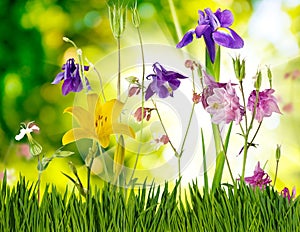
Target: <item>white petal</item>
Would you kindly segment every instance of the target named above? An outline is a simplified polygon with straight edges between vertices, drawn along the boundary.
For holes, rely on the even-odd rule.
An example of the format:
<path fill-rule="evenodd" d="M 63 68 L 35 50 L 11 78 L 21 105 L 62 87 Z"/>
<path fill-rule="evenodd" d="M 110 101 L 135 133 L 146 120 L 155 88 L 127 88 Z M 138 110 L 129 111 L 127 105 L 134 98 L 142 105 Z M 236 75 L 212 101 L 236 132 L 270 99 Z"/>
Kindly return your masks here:
<path fill-rule="evenodd" d="M 39 131 L 40 129 L 37 125 L 32 125 L 34 126 L 30 127 L 32 133 L 33 130 L 35 130 Z"/>
<path fill-rule="evenodd" d="M 22 139 L 25 135 L 26 134 L 26 130 L 22 128 L 23 129 L 21 129 L 19 134 L 15 136 L 15 139 L 18 141 Z"/>

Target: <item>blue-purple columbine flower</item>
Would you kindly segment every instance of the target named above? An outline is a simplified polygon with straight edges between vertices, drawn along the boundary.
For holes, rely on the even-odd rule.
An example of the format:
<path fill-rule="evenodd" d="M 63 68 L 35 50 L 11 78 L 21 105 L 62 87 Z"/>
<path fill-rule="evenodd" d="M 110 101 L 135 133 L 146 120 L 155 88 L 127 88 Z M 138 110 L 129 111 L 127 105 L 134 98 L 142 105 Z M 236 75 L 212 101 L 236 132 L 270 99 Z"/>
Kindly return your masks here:
<path fill-rule="evenodd" d="M 71 58 L 67 60 L 67 62 L 62 67 L 63 72 L 60 72 L 56 77 L 52 83 L 53 84 L 57 84 L 61 81 L 64 80 L 64 82 L 62 86 L 62 91 L 63 95 L 67 95 L 70 92 L 80 92 L 83 88 L 83 87 L 80 75 L 79 64 L 75 64 L 75 59 Z M 87 78 L 85 76 L 86 85 L 89 91 L 91 88 Z M 89 70 L 89 66 L 84 66 L 84 71 L 88 71 Z"/>
<path fill-rule="evenodd" d="M 234 19 L 231 11 L 227 10 L 221 11 L 219 8 L 214 14 L 210 8 L 205 8 L 204 12 L 200 10 L 198 11 L 199 15 L 198 26 L 193 30 L 189 30 L 184 36 L 181 41 L 177 44 L 176 48 L 181 48 L 185 46 L 193 41 L 194 34 L 196 34 L 196 38 L 200 38 L 203 36 L 205 41 L 210 58 L 213 64 L 215 60 L 216 50 L 216 44 L 229 48 L 237 49 L 244 47 L 244 41 L 236 32 L 229 28 L 232 24 Z"/>
<path fill-rule="evenodd" d="M 153 64 L 153 70 L 154 74 L 151 74 L 146 77 L 148 80 L 152 77 L 152 82 L 151 82 L 146 90 L 145 99 L 146 101 L 156 93 L 160 98 L 165 98 L 169 96 L 173 96 L 173 91 L 177 89 L 180 85 L 180 80 L 178 79 L 183 79 L 187 78 L 187 77 L 173 71 L 168 71 L 164 68 L 157 62 Z"/>

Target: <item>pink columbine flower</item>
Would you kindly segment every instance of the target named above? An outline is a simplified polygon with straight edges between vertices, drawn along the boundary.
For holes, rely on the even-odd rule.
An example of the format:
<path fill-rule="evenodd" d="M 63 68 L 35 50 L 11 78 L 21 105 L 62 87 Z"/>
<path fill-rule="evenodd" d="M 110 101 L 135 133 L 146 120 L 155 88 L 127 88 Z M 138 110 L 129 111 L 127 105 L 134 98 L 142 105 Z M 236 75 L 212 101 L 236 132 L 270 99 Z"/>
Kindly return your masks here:
<path fill-rule="evenodd" d="M 292 195 L 290 195 L 290 192 L 288 188 L 286 186 L 281 192 L 281 194 L 284 198 L 288 198 L 289 201 L 295 197 L 296 195 L 296 190 L 295 185 L 292 190 Z"/>
<path fill-rule="evenodd" d="M 222 88 L 214 88 L 213 90 L 213 94 L 207 98 L 207 102 L 208 106 L 207 105 L 206 111 L 212 115 L 212 122 L 216 124 L 219 124 L 223 122 L 228 123 L 232 121 L 236 121 L 236 124 L 240 122 L 244 113 L 243 112 L 242 106 L 240 105 L 238 95 L 237 97 L 236 92 L 231 83 L 230 82 L 226 84 L 225 88 L 221 87 Z"/>
<path fill-rule="evenodd" d="M 169 138 L 168 136 L 164 134 L 164 135 L 161 136 L 161 137 L 154 139 L 152 143 L 154 144 L 155 150 L 158 150 L 161 146 L 165 145 L 169 142 Z"/>
<path fill-rule="evenodd" d="M 267 185 L 271 182 L 271 180 L 269 176 L 260 166 L 260 162 L 258 162 L 257 166 L 256 166 L 254 171 L 254 175 L 250 177 L 246 177 L 244 178 L 245 182 L 254 187 L 259 187 L 261 189 Z"/>
<path fill-rule="evenodd" d="M 134 95 L 138 95 L 140 93 L 141 87 L 137 86 L 134 86 L 130 88 L 128 92 L 128 96 L 131 97 Z"/>
<path fill-rule="evenodd" d="M 264 117 L 269 117 L 271 116 L 273 112 L 280 113 L 281 115 L 281 113 L 277 104 L 277 100 L 272 94 L 276 91 L 273 89 L 265 89 L 264 91 L 260 92 L 259 91 L 258 101 L 256 109 L 256 113 L 255 118 L 258 122 L 262 121 Z M 253 112 L 256 99 L 256 92 L 257 91 L 253 90 L 250 95 L 248 99 L 247 109 L 248 108 L 251 112 Z"/>
<path fill-rule="evenodd" d="M 141 123 L 142 119 L 146 118 L 146 121 L 149 121 L 151 117 L 151 111 L 155 109 L 151 108 L 148 108 L 144 107 L 143 116 L 142 115 L 142 107 L 140 107 L 135 111 L 134 116 L 139 123 L 140 121 Z"/>

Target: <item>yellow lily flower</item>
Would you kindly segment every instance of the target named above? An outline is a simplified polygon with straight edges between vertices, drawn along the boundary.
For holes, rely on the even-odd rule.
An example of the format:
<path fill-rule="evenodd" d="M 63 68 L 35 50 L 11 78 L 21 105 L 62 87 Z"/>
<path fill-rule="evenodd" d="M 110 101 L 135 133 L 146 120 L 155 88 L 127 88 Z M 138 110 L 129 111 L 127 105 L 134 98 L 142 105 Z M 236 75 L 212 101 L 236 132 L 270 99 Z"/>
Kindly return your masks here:
<path fill-rule="evenodd" d="M 131 137 L 135 138 L 135 133 L 131 127 L 127 125 L 118 122 L 119 117 L 125 104 L 115 99 L 113 99 L 102 104 L 100 98 L 95 94 L 88 94 L 87 96 L 88 110 L 85 109 L 79 106 L 69 107 L 64 110 L 64 114 L 66 112 L 74 116 L 76 120 L 79 124 L 79 128 L 74 128 L 66 132 L 63 137 L 62 140 L 63 145 L 65 145 L 80 139 L 84 138 L 88 138 L 98 140 L 102 147 L 105 148 L 109 146 L 110 138 L 110 134 L 120 134 L 127 135 Z"/>

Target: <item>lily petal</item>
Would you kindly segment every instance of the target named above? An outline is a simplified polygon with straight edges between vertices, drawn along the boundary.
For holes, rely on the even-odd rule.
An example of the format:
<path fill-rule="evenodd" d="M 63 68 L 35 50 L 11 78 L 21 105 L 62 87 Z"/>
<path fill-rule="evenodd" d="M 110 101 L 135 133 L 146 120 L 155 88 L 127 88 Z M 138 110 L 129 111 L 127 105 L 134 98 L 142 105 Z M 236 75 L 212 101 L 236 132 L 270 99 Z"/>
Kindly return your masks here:
<path fill-rule="evenodd" d="M 230 48 L 236 49 L 241 48 L 244 46 L 244 42 L 242 39 L 236 32 L 229 28 L 225 28 L 221 27 L 223 28 L 219 28 L 214 32 L 213 32 L 212 36 L 215 42 L 220 45 L 225 47 Z"/>
<path fill-rule="evenodd" d="M 127 135 L 133 138 L 135 138 L 135 133 L 133 129 L 129 126 L 125 124 L 119 123 L 114 123 L 112 126 L 113 133 L 116 134 L 120 134 Z"/>
<path fill-rule="evenodd" d="M 65 133 L 62 139 L 62 144 L 65 145 L 73 142 L 80 139 L 87 138 L 93 139 L 97 139 L 96 134 L 91 132 L 91 131 L 86 130 L 81 128 L 73 128 Z"/>
<path fill-rule="evenodd" d="M 64 113 L 70 113 L 76 120 L 79 124 L 81 128 L 83 128 L 87 130 L 92 130 L 90 129 L 94 127 L 94 124 L 93 126 L 94 121 L 91 114 L 84 109 L 84 108 L 77 106 L 73 107 L 69 107 L 64 110 Z"/>

